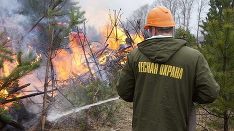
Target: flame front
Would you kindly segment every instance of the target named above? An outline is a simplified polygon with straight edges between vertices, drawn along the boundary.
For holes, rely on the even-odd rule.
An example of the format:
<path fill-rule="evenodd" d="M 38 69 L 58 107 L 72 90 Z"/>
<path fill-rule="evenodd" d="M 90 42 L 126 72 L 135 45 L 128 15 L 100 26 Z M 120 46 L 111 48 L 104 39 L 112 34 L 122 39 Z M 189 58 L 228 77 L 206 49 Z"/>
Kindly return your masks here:
<path fill-rule="evenodd" d="M 124 44 L 126 43 L 125 41 L 127 37 L 126 36 L 124 32 L 119 28 L 115 28 L 111 33 L 110 31 L 110 36 L 107 42 L 108 42 L 109 46 L 109 48 L 115 50 L 119 49 L 120 45 L 120 44 Z"/>
<path fill-rule="evenodd" d="M 81 36 L 77 36 L 77 33 L 73 32 L 69 35 L 70 45 L 70 49 L 61 49 L 56 57 L 55 59 L 54 57 L 53 63 L 55 67 L 57 74 L 57 79 L 60 80 L 66 80 L 75 75 L 79 75 L 87 72 L 89 70 L 83 62 L 83 51 L 80 45 L 79 41 L 81 41 L 76 38 Z M 78 38 L 81 39 L 83 38 Z"/>

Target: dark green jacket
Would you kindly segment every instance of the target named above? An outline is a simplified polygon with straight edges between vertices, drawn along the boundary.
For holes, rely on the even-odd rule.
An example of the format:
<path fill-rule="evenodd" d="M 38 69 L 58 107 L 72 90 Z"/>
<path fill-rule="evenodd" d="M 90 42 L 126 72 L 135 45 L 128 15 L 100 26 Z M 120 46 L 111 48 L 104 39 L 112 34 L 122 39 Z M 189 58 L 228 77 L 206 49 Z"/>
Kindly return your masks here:
<path fill-rule="evenodd" d="M 204 57 L 200 52 L 185 45 L 186 41 L 172 38 L 153 38 L 155 39 L 150 39 L 138 44 L 138 48 L 133 50 L 128 56 L 128 59 L 125 66 L 121 72 L 117 85 L 117 90 L 120 97 L 124 100 L 129 102 L 133 102 L 133 131 L 187 131 L 188 127 L 189 115 L 194 102 L 202 104 L 211 103 L 218 97 L 219 87 L 214 79 L 207 62 Z"/>

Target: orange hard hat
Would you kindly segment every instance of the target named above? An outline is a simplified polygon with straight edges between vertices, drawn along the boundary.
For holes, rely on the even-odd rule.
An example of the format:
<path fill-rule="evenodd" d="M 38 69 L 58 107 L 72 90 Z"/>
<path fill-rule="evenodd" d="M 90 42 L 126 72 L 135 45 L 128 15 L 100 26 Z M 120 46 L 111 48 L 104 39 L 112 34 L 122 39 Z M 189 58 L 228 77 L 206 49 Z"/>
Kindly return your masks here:
<path fill-rule="evenodd" d="M 156 7 L 149 11 L 147 18 L 145 27 L 143 28 L 147 29 L 151 26 L 156 27 L 174 27 L 175 25 L 175 23 L 172 15 L 170 10 L 163 6 L 159 6 L 157 7 Z"/>

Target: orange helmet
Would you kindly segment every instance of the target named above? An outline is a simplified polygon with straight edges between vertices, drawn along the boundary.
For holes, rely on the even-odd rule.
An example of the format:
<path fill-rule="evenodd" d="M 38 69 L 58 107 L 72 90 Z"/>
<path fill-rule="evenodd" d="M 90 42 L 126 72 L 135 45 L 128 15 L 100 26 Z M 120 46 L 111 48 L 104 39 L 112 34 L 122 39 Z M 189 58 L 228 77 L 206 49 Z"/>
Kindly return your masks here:
<path fill-rule="evenodd" d="M 150 11 L 149 12 L 147 18 L 145 27 L 143 28 L 147 29 L 151 26 L 156 27 L 174 27 L 175 25 L 175 23 L 172 15 L 170 10 L 163 6 L 159 6 L 154 8 Z"/>

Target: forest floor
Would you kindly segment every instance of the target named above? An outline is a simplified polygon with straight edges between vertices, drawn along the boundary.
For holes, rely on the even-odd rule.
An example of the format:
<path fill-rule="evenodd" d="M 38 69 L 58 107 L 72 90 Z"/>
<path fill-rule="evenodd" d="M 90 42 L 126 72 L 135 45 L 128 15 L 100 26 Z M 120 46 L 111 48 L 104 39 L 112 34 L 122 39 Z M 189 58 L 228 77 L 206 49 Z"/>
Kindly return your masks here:
<path fill-rule="evenodd" d="M 125 102 L 121 100 L 120 99 L 121 105 L 119 110 L 119 114 L 118 112 L 115 117 L 116 121 L 114 125 L 109 126 L 100 128 L 98 128 L 98 131 L 131 131 L 132 129 L 132 119 L 133 109 L 132 111 L 133 105 L 130 103 Z"/>
<path fill-rule="evenodd" d="M 99 108 L 104 106 L 106 105 L 100 105 L 87 111 L 83 114 L 76 113 L 73 114 L 54 124 L 48 128 L 47 127 L 48 131 L 132 131 L 132 119 L 133 109 L 133 105 L 134 104 L 125 102 L 122 100 L 118 100 L 113 103 L 119 106 L 115 109 L 119 109 L 113 112 L 112 113 L 111 117 L 104 122 L 98 119 L 99 120 L 94 120 L 90 117 L 86 117 L 88 116 L 84 114 L 88 114 L 95 111 L 95 108 Z M 221 131 L 221 129 L 208 129 L 201 128 L 199 125 L 196 129 L 196 131 L 203 131 L 207 130 L 212 131 Z M 109 108 L 111 104 L 107 103 L 108 108 Z M 202 122 L 198 117 L 199 124 L 201 122 Z M 230 131 L 234 131 L 233 129 L 230 129 Z M 99 116 L 101 115 L 98 112 Z"/>

